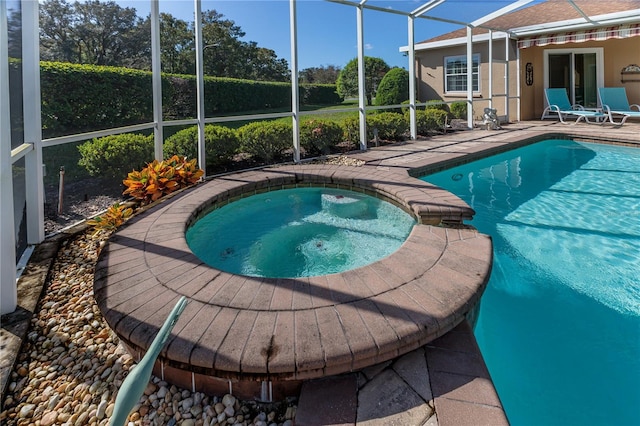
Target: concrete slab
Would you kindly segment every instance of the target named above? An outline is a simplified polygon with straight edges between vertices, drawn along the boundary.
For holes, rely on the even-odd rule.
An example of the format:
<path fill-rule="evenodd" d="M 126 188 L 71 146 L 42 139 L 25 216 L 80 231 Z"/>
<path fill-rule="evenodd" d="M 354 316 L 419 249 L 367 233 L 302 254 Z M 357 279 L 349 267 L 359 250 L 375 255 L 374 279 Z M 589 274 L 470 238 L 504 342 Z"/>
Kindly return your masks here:
<path fill-rule="evenodd" d="M 296 412 L 295 426 L 356 425 L 357 395 L 357 378 L 356 373 L 308 381 L 303 384 Z"/>
<path fill-rule="evenodd" d="M 386 369 L 363 387 L 358 394 L 357 426 L 366 426 L 395 425 L 400 426 L 425 424 L 434 413 L 433 408 L 422 398 L 392 369 Z"/>
<path fill-rule="evenodd" d="M 394 362 L 392 368 L 420 397 L 426 401 L 431 401 L 433 398 L 431 387 L 429 371 L 427 367 L 426 356 L 425 352 L 423 348 L 419 348 L 401 357 Z"/>

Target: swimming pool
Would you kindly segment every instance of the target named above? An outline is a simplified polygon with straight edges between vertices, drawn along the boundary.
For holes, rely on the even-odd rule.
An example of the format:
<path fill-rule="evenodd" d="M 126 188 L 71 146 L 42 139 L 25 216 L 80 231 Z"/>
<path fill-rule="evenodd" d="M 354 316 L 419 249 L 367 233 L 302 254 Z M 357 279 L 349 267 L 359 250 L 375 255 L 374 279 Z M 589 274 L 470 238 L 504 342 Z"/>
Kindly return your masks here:
<path fill-rule="evenodd" d="M 640 249 L 640 149 L 561 140 L 548 140 L 421 178 L 461 196 L 477 212 L 472 223 L 479 231 L 492 235 L 494 245 L 494 266 L 488 287 L 482 298 L 475 334 L 510 422 L 515 425 L 640 424 Z"/>

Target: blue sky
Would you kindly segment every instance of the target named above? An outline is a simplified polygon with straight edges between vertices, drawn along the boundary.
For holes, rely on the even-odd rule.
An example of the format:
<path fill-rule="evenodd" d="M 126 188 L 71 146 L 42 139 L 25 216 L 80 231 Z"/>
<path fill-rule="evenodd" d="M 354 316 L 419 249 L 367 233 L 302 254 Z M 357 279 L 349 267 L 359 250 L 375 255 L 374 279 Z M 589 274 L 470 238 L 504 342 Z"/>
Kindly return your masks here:
<path fill-rule="evenodd" d="M 357 56 L 356 11 L 354 7 L 318 0 L 297 0 L 299 69 L 321 66 L 333 65 L 344 67 L 348 61 Z M 284 58 L 290 63 L 289 0 L 202 0 L 202 11 L 214 9 L 239 25 L 246 34 L 244 40 L 257 42 L 258 46 L 273 49 L 280 58 Z M 407 20 L 405 16 L 365 9 L 364 18 L 365 55 L 382 58 L 391 66 L 408 67 L 408 59 L 399 52 L 399 47 L 408 45 Z M 469 22 L 510 4 L 511 0 L 490 1 L 470 0 L 448 0 L 428 13 L 432 16 Z M 460 28 L 459 26 L 418 18 L 415 27 L 415 41 L 421 41 L 440 34 Z M 194 0 L 160 0 L 160 11 L 174 16 L 189 22 L 193 21 Z M 370 0 L 367 4 L 409 12 L 422 5 L 424 1 L 384 0 Z M 122 7 L 135 7 L 139 15 L 147 16 L 150 9 L 148 0 L 117 0 Z"/>

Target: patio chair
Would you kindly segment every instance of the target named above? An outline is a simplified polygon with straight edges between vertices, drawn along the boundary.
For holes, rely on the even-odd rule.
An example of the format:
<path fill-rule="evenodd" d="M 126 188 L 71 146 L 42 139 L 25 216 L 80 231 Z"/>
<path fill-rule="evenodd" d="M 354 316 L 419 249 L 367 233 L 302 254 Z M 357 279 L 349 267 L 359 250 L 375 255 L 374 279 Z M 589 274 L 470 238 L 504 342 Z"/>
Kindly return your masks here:
<path fill-rule="evenodd" d="M 558 114 L 560 120 L 563 124 L 567 124 L 563 117 L 564 116 L 577 116 L 576 123 L 583 119 L 588 123 L 595 123 L 602 124 L 607 118 L 608 116 L 598 111 L 585 110 L 583 106 L 577 104 L 571 105 L 565 88 L 545 88 L 545 94 L 548 105 L 543 112 L 541 119 L 544 119 L 547 112 L 554 112 Z M 593 118 L 597 120 L 593 122 L 588 119 Z"/>
<path fill-rule="evenodd" d="M 623 87 L 611 87 L 609 88 L 599 88 L 599 95 L 603 111 L 606 113 L 610 122 L 617 125 L 623 125 L 628 117 L 640 118 L 640 106 L 637 104 L 631 104 L 630 106 L 626 93 L 626 89 Z M 613 118 L 615 116 L 622 116 L 622 120 L 619 122 L 615 122 Z"/>

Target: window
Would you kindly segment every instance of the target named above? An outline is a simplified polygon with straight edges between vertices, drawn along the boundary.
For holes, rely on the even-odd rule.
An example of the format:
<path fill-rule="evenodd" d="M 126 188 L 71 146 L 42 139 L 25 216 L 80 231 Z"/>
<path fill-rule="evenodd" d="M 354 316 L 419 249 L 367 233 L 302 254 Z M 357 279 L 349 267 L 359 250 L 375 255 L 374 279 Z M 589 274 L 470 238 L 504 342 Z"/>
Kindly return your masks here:
<path fill-rule="evenodd" d="M 449 93 L 454 92 L 467 92 L 467 59 L 466 55 L 459 56 L 445 57 L 445 92 Z M 472 56 L 473 60 L 473 66 L 472 70 L 473 74 L 473 92 L 479 92 L 479 70 L 480 54 L 475 54 Z"/>

